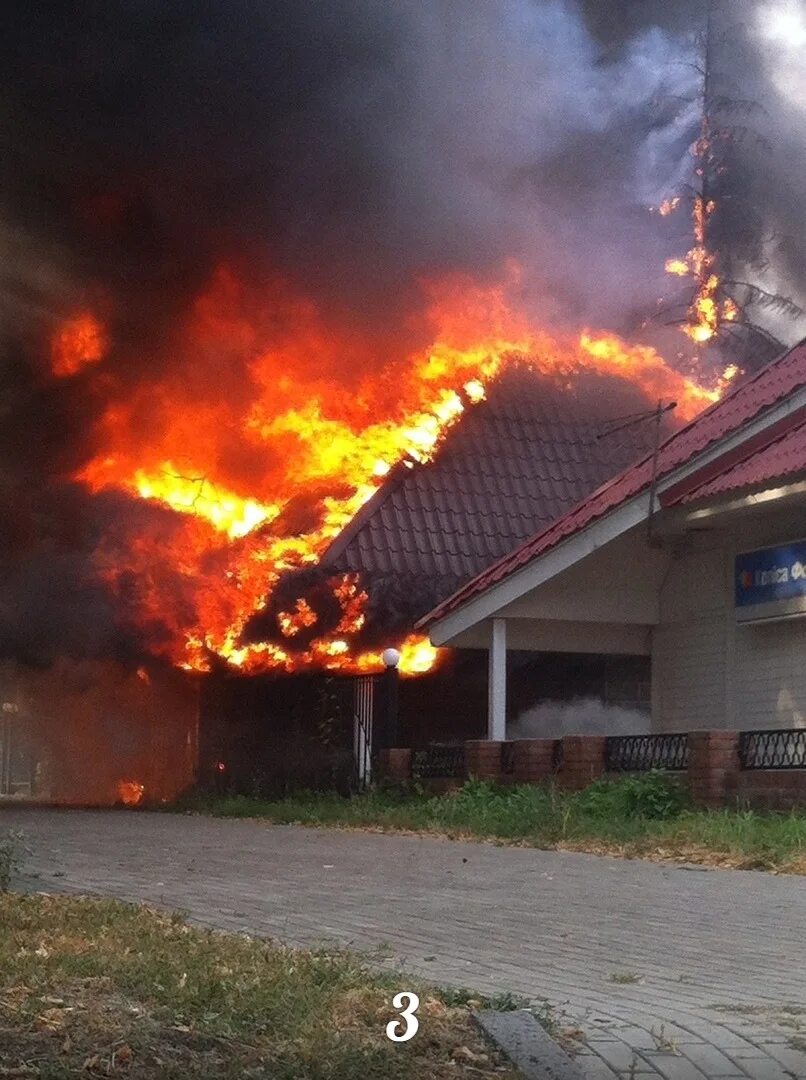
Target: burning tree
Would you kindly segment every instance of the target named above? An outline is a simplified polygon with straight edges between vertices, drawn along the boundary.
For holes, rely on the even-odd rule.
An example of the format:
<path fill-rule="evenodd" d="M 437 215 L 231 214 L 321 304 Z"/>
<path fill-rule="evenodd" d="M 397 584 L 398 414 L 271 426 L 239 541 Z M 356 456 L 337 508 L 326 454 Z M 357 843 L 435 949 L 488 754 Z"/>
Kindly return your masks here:
<path fill-rule="evenodd" d="M 708 4 L 705 26 L 696 43 L 700 59 L 692 64 L 697 77 L 697 92 L 683 101 L 696 106 L 696 135 L 690 147 L 694 160 L 693 179 L 682 192 L 664 201 L 658 210 L 666 217 L 682 206 L 690 207 L 693 243 L 685 256 L 667 259 L 666 272 L 687 280 L 686 288 L 661 310 L 698 345 L 723 344 L 741 367 L 760 366 L 785 346 L 773 332 L 757 320 L 760 313 L 792 319 L 802 316 L 804 311 L 789 297 L 761 285 L 778 238 L 767 231 L 763 215 L 764 195 L 761 186 L 765 171 L 759 158 L 772 150 L 753 120 L 765 114 L 759 102 L 740 95 L 717 58 L 720 48 L 736 67 L 741 61 L 743 31 L 716 30 L 716 3 Z"/>

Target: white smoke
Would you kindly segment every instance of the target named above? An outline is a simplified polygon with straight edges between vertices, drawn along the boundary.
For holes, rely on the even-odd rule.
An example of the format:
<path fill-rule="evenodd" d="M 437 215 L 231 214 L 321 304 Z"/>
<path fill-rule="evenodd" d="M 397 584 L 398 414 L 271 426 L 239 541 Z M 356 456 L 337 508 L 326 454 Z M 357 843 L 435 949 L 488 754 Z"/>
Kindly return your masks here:
<path fill-rule="evenodd" d="M 545 701 L 526 710 L 507 724 L 507 740 L 537 738 L 561 738 L 567 735 L 614 735 L 643 734 L 649 732 L 650 712 L 610 705 L 597 698 L 577 698 L 571 701 Z"/>

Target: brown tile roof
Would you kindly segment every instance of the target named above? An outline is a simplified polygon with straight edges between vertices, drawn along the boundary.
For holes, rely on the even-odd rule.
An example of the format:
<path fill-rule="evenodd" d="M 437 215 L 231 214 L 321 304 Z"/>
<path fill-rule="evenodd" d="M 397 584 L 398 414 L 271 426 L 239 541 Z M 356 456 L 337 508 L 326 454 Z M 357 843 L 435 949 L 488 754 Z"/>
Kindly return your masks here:
<path fill-rule="evenodd" d="M 540 374 L 514 363 L 488 389 L 487 400 L 468 409 L 447 435 L 436 457 L 426 465 L 399 466 L 333 544 L 321 562 L 325 567 L 362 572 L 375 605 L 401 608 L 400 621 L 413 620 L 470 578 L 554 520 L 608 478 L 645 453 L 652 437 L 651 424 L 641 424 L 605 435 L 613 418 L 648 410 L 647 401 L 629 382 L 594 375 L 577 377 L 572 383 Z"/>
<path fill-rule="evenodd" d="M 731 392 L 672 435 L 661 445 L 657 460 L 657 476 L 661 478 L 778 403 L 806 383 L 806 340 L 739 385 Z M 419 624 L 424 627 L 440 619 L 600 518 L 649 487 L 652 474 L 652 458 L 650 454 L 604 485 L 547 528 L 537 531 L 529 540 L 482 572 L 430 612 Z"/>

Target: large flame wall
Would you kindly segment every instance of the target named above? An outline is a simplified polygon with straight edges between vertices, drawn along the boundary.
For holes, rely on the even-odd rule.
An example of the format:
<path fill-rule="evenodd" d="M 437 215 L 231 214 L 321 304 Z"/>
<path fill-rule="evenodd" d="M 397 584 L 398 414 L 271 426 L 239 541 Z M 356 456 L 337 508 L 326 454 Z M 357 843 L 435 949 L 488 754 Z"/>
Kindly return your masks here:
<path fill-rule="evenodd" d="M 91 311 L 76 313 L 58 328 L 52 339 L 52 374 L 58 380 L 85 379 L 104 402 L 95 432 L 96 452 L 73 476 L 93 493 L 115 489 L 160 511 L 130 527 L 122 520 L 93 551 L 92 569 L 118 599 L 120 615 L 144 637 L 148 649 L 187 669 L 207 670 L 218 660 L 245 671 L 318 667 L 333 670 L 372 670 L 380 667 L 380 650 L 363 643 L 366 595 L 359 573 L 332 577 L 325 582 L 326 603 L 318 606 L 315 597 L 291 595 L 287 607 L 275 612 L 263 641 L 243 635 L 251 617 L 263 611 L 282 574 L 315 565 L 326 548 L 402 457 L 415 467 L 434 453 L 445 430 L 484 395 L 484 385 L 511 356 L 527 356 L 537 371 L 567 376 L 591 370 L 636 382 L 650 401 L 675 399 L 682 418 L 693 416 L 718 393 L 676 372 L 650 347 L 629 346 L 613 335 L 586 332 L 576 337 L 552 336 L 533 327 L 509 296 L 517 289 L 518 270 L 511 265 L 501 285 L 482 287 L 462 276 L 425 284 L 421 331 L 427 344 L 412 352 L 389 349 L 374 362 L 367 358 L 378 344 L 355 328 L 328 322 L 313 303 L 276 279 L 259 291 L 247 289 L 230 268 L 221 267 L 179 322 L 172 339 L 174 372 L 143 379 L 134 390 L 104 368 L 104 355 L 114 344 L 114 334 Z M 404 673 L 428 670 L 436 655 L 427 643 L 413 636 L 399 643 Z"/>

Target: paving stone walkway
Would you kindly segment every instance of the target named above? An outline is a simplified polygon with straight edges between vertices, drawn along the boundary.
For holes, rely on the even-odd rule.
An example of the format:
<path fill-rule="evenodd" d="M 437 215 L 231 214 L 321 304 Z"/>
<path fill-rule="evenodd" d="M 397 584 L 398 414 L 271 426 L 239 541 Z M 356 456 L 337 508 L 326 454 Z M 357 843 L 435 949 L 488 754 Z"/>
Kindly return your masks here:
<path fill-rule="evenodd" d="M 584 1037 L 578 1061 L 589 1080 L 662 1077 L 666 1080 L 741 1077 L 765 1080 L 806 1079 L 806 883 L 803 878 L 748 872 L 714 871 L 591 856 L 412 837 L 273 826 L 255 822 L 147 813 L 39 810 L 2 807 L 0 828 L 22 827 L 31 849 L 28 884 L 35 889 L 89 892 L 148 902 L 183 911 L 197 923 L 272 936 L 294 944 L 333 942 L 376 951 L 388 962 L 440 982 L 549 1000 Z"/>

